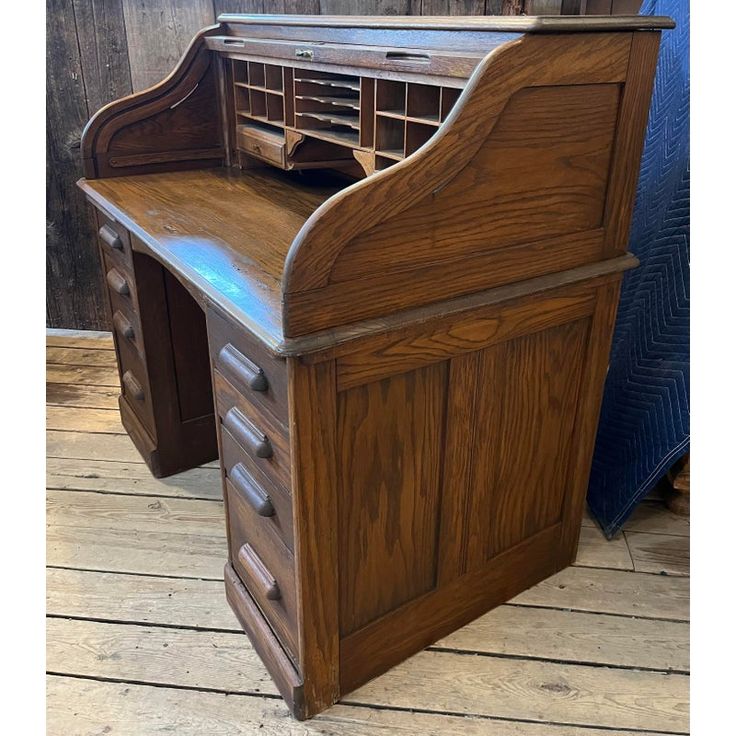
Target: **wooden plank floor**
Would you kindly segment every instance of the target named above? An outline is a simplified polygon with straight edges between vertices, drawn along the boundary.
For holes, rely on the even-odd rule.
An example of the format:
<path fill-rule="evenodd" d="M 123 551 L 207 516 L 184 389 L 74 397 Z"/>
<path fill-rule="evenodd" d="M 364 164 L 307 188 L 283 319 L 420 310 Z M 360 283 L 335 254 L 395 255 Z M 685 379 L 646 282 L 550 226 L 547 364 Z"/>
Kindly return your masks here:
<path fill-rule="evenodd" d="M 175 733 L 179 736 L 307 734 L 386 736 L 392 734 L 470 736 L 611 736 L 617 734 L 680 734 L 688 732 L 689 612 L 688 558 L 689 524 L 655 503 L 643 503 L 617 539 L 607 543 L 590 517 L 584 520 L 577 563 L 446 638 L 346 697 L 344 701 L 308 723 L 294 722 L 226 603 L 221 579 L 226 548 L 217 463 L 162 480 L 153 479 L 123 431 L 116 406 L 117 376 L 109 334 L 50 331 L 47 337 L 48 394 L 47 471 L 47 604 L 48 734 L 62 736 L 105 734 L 128 736 Z"/>

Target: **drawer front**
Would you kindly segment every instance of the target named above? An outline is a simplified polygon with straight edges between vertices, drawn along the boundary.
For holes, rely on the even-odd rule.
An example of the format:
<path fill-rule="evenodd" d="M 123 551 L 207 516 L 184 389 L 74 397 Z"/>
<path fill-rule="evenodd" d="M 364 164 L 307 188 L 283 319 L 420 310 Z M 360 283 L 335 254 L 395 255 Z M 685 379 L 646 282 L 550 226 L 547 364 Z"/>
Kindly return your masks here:
<path fill-rule="evenodd" d="M 209 340 L 212 359 L 217 370 L 252 404 L 267 411 L 282 427 L 288 434 L 288 406 L 286 361 L 273 356 L 258 340 L 248 335 L 243 329 L 232 324 L 215 310 L 209 309 L 207 315 Z"/>
<path fill-rule="evenodd" d="M 132 266 L 132 252 L 130 236 L 127 230 L 119 223 L 111 219 L 99 210 L 96 210 L 97 214 L 98 236 L 98 240 L 103 253 L 114 260 Z"/>
<path fill-rule="evenodd" d="M 245 456 L 246 452 L 237 442 L 226 428 L 221 427 L 222 453 L 221 461 L 226 476 L 252 510 L 254 522 L 270 528 L 289 549 L 293 551 L 293 513 L 291 497 L 287 491 L 278 484 L 270 482 L 267 476 L 253 468 Z"/>
<path fill-rule="evenodd" d="M 298 650 L 296 631 L 296 597 L 293 555 L 268 526 L 258 523 L 252 508 L 230 481 L 226 480 L 228 519 L 230 534 L 230 554 L 233 567 L 291 657 L 296 663 Z"/>
<path fill-rule="evenodd" d="M 272 137 L 267 134 L 254 134 L 241 126 L 238 130 L 237 137 L 238 148 L 242 151 L 248 154 L 277 165 L 283 168 L 285 160 L 285 140 L 277 136 Z"/>
<path fill-rule="evenodd" d="M 116 333 L 115 343 L 116 342 L 121 380 L 122 395 L 149 432 L 153 438 L 155 434 L 155 424 L 148 377 L 145 365 L 134 344 Z"/>
<path fill-rule="evenodd" d="M 136 314 L 132 310 L 126 311 L 122 311 L 118 309 L 113 311 L 112 318 L 112 327 L 118 341 L 126 341 L 134 346 L 141 357 L 143 356 L 143 348 L 141 335 L 140 324 Z"/>
<path fill-rule="evenodd" d="M 216 368 L 214 374 L 215 400 L 218 415 L 222 425 L 242 449 L 241 458 L 248 469 L 266 478 L 269 484 L 275 483 L 290 491 L 290 450 L 288 438 L 283 429 L 270 415 L 244 399 L 242 395 L 222 375 Z"/>
<path fill-rule="evenodd" d="M 119 311 L 128 317 L 132 314 L 137 316 L 137 297 L 134 279 L 130 270 L 111 258 L 103 254 L 103 266 L 105 283 L 110 299 L 112 314 Z"/>

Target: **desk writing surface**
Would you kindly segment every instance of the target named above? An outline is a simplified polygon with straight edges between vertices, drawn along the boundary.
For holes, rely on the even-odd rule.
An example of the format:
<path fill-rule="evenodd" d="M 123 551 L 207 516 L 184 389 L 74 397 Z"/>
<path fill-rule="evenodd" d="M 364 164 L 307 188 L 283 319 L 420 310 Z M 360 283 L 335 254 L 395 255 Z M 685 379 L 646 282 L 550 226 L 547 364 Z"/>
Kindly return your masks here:
<path fill-rule="evenodd" d="M 320 204 L 346 184 L 345 180 L 324 177 L 316 172 L 309 176 L 266 169 L 243 172 L 232 169 L 216 169 L 142 175 L 82 181 L 81 185 L 90 198 L 119 220 L 144 242 L 152 254 L 178 276 L 219 306 L 241 318 L 250 329 L 270 345 L 281 342 L 281 282 L 285 258 L 292 241 L 306 220 Z"/>

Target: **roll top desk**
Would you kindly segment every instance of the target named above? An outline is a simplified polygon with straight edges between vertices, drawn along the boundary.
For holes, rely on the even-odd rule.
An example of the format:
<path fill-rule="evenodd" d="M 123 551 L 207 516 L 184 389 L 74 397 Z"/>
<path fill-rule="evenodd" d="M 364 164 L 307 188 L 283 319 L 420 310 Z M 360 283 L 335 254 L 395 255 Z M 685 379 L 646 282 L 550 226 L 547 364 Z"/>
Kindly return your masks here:
<path fill-rule="evenodd" d="M 229 549 L 225 578 L 227 598 L 295 716 L 306 719 L 396 663 L 574 561 L 621 276 L 637 263 L 626 247 L 661 30 L 672 26 L 668 18 L 388 18 L 226 15 L 196 36 L 176 69 L 157 86 L 109 104 L 92 117 L 81 140 L 85 177 L 78 184 L 94 207 L 121 382 L 120 409 L 124 425 L 154 474 L 161 477 L 220 457 Z"/>

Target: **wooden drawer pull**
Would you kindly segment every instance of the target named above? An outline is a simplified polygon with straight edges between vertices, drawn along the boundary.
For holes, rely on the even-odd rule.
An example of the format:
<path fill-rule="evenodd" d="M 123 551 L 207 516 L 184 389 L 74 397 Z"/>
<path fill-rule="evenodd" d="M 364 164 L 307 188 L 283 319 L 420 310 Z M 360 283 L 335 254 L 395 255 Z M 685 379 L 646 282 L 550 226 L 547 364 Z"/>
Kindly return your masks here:
<path fill-rule="evenodd" d="M 266 492 L 262 489 L 250 475 L 241 463 L 237 463 L 232 469 L 229 476 L 231 483 L 258 515 L 265 517 L 270 517 L 274 515 L 274 508 L 270 498 Z"/>
<path fill-rule="evenodd" d="M 252 425 L 250 421 L 246 418 L 238 408 L 234 407 L 227 412 L 223 420 L 223 425 L 233 436 L 239 444 L 260 458 L 270 458 L 273 454 L 273 449 L 269 438 Z"/>
<path fill-rule="evenodd" d="M 130 289 L 127 281 L 118 270 L 113 268 L 107 274 L 106 279 L 109 286 L 113 291 L 121 295 L 127 296 L 130 295 Z"/>
<path fill-rule="evenodd" d="M 122 377 L 122 382 L 127 392 L 134 398 L 139 401 L 142 401 L 145 397 L 143 388 L 139 382 L 132 373 L 131 371 L 126 371 Z"/>
<path fill-rule="evenodd" d="M 113 317 L 113 326 L 118 333 L 129 340 L 133 340 L 135 336 L 133 325 L 120 311 L 116 311 Z"/>
<path fill-rule="evenodd" d="M 268 390 L 268 381 L 262 369 L 256 365 L 240 352 L 231 344 L 227 344 L 219 351 L 218 360 L 221 367 L 234 378 L 245 385 L 253 391 L 264 392 Z"/>
<path fill-rule="evenodd" d="M 123 242 L 118 234 L 109 226 L 106 224 L 99 229 L 99 235 L 102 241 L 106 243 L 110 248 L 117 250 L 123 250 Z"/>
<path fill-rule="evenodd" d="M 263 593 L 268 600 L 279 600 L 282 596 L 277 582 L 267 569 L 262 561 L 253 548 L 247 543 L 243 544 L 238 553 L 238 558 L 243 567 L 247 569 L 255 581 L 261 588 Z"/>

